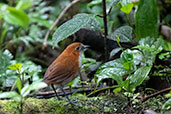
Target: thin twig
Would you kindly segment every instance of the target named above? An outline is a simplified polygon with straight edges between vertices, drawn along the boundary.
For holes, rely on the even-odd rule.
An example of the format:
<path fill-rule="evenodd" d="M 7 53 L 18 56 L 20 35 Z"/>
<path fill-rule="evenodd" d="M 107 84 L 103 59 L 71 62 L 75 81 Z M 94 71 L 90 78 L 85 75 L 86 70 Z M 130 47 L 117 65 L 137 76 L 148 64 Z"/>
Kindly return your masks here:
<path fill-rule="evenodd" d="M 69 5 L 64 8 L 64 9 L 60 14 L 52 26 L 50 27 L 45 36 L 43 44 L 42 49 L 45 49 L 47 45 L 47 40 L 49 36 L 49 35 L 54 28 L 58 23 L 59 21 L 70 7 L 80 1 L 81 0 L 73 0 Z"/>
<path fill-rule="evenodd" d="M 104 28 L 104 32 L 105 30 L 104 36 L 105 34 L 104 43 L 105 57 L 105 61 L 109 60 L 108 59 L 108 55 L 107 42 L 108 29 L 107 28 L 107 20 L 106 7 L 106 0 L 103 0 L 103 4 L 102 2 L 103 8 L 103 14 Z"/>
<path fill-rule="evenodd" d="M 142 103 L 143 102 L 149 99 L 150 98 L 154 97 L 160 94 L 171 90 L 171 87 L 167 88 L 166 88 L 162 90 L 148 96 L 142 99 Z"/>
<path fill-rule="evenodd" d="M 111 86 L 107 87 L 94 90 L 94 91 L 87 95 L 88 96 L 90 96 L 100 91 L 111 89 L 119 87 L 118 85 L 114 86 Z"/>

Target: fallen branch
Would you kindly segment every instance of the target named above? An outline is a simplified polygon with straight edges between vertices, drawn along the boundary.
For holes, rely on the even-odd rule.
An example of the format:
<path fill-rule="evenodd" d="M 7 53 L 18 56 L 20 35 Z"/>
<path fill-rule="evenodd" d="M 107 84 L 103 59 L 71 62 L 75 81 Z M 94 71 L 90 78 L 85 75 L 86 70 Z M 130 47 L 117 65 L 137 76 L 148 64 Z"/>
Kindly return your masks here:
<path fill-rule="evenodd" d="M 73 0 L 69 5 L 64 8 L 64 9 L 60 14 L 54 23 L 48 30 L 45 36 L 43 44 L 42 49 L 45 49 L 47 45 L 47 40 L 49 36 L 49 35 L 54 28 L 58 23 L 59 21 L 70 7 L 80 1 L 81 0 Z"/>
<path fill-rule="evenodd" d="M 81 93 L 88 92 L 88 93 L 94 90 L 94 88 L 90 88 L 86 87 L 86 88 L 79 87 L 75 87 L 74 89 L 73 87 L 71 91 L 70 88 L 65 88 L 64 90 L 67 96 L 68 95 L 78 92 L 76 93 Z M 36 94 L 36 97 L 39 98 L 50 98 L 56 96 L 54 92 L 55 91 L 48 91 L 46 92 L 40 92 Z M 64 93 L 62 92 L 58 89 L 56 91 L 59 96 L 64 96 Z"/>
<path fill-rule="evenodd" d="M 160 94 L 171 90 L 171 87 L 167 88 L 166 88 L 162 90 L 148 96 L 142 99 L 142 102 L 144 102 L 150 98 L 154 97 Z"/>

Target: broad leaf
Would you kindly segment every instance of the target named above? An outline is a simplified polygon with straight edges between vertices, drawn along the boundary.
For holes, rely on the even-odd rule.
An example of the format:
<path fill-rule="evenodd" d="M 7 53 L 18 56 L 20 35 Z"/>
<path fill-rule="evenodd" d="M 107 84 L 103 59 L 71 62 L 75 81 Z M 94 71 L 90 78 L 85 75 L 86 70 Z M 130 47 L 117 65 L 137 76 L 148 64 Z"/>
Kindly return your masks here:
<path fill-rule="evenodd" d="M 119 38 L 121 43 L 122 42 L 130 42 L 132 39 L 132 28 L 129 26 L 123 26 L 121 27 L 116 30 L 110 35 L 110 39 L 114 40 L 115 42 L 118 35 Z"/>
<path fill-rule="evenodd" d="M 129 71 L 125 69 L 122 63 L 121 64 L 121 59 L 117 59 L 106 63 L 99 68 L 95 75 L 98 79 L 97 78 L 97 83 L 100 83 L 103 79 L 110 78 L 111 78 L 117 81 L 118 85 L 122 85 L 122 76 L 123 76 L 129 73 Z"/>
<path fill-rule="evenodd" d="M 4 20 L 11 24 L 16 25 L 22 26 L 23 27 L 27 27 L 27 26 L 29 23 L 29 18 L 27 14 L 21 10 L 16 9 L 12 7 L 8 6 L 6 10 L 7 10 L 6 13 L 3 14 L 4 17 L 2 18 L 6 19 Z"/>
<path fill-rule="evenodd" d="M 63 40 L 68 37 L 82 28 L 95 29 L 96 29 L 100 26 L 97 25 L 99 25 L 97 21 L 95 19 L 93 15 L 87 14 L 77 14 L 77 15 L 73 17 L 74 18 L 68 21 L 63 24 L 58 28 L 57 29 L 53 35 L 53 39 L 52 37 L 53 42 L 53 46 L 56 46 L 58 43 L 59 42 L 62 40 Z"/>
<path fill-rule="evenodd" d="M 152 37 L 157 38 L 158 34 L 158 13 L 157 0 L 140 0 L 140 2 L 138 6 L 138 9 L 136 13 L 136 26 L 135 31 L 136 37 L 139 41 L 142 38 L 144 38 L 148 36 Z"/>
<path fill-rule="evenodd" d="M 37 90 L 47 87 L 47 84 L 43 82 L 35 82 L 29 86 L 29 88 L 32 92 L 32 90 Z"/>
<path fill-rule="evenodd" d="M 142 83 L 147 77 L 152 67 L 150 66 L 144 66 L 142 67 L 141 67 L 135 71 L 133 75 L 129 76 L 126 80 L 129 84 L 128 85 L 126 88 L 130 91 L 134 91 L 136 87 L 142 84 Z"/>
<path fill-rule="evenodd" d="M 21 93 L 22 97 L 26 97 L 28 94 L 29 96 L 29 94 L 31 90 L 29 89 L 29 85 L 26 85 L 22 88 Z"/>
<path fill-rule="evenodd" d="M 4 92 L 0 94 L 0 99 L 3 98 L 12 98 L 19 95 L 18 93 L 14 91 L 9 91 L 11 92 Z"/>
<path fill-rule="evenodd" d="M 17 92 L 13 91 L 9 92 L 4 92 L 0 94 L 0 99 L 3 98 L 9 98 L 17 101 L 21 101 L 21 97 L 20 96 Z"/>
<path fill-rule="evenodd" d="M 113 7 L 115 8 L 117 5 L 121 0 L 110 0 L 109 5 L 107 3 L 107 12 L 109 12 L 110 8 Z"/>
<path fill-rule="evenodd" d="M 17 4 L 15 8 L 21 10 L 25 10 L 32 6 L 32 4 L 33 0 L 20 0 Z"/>
<path fill-rule="evenodd" d="M 30 91 L 41 89 L 47 87 L 47 84 L 43 82 L 35 82 L 30 85 L 25 85 L 23 89 L 21 91 L 21 95 L 24 97 L 30 94 Z"/>

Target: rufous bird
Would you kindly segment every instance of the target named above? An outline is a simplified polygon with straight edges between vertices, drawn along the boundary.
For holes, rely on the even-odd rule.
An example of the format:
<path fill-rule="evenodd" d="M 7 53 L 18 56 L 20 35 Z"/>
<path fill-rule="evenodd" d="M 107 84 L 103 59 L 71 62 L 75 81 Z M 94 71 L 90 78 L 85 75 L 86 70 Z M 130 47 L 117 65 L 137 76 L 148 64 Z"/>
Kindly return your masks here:
<path fill-rule="evenodd" d="M 65 85 L 70 82 L 77 77 L 78 74 L 81 68 L 81 54 L 85 49 L 89 47 L 88 45 L 83 45 L 83 44 L 79 42 L 75 42 L 75 43 L 70 44 L 53 62 L 48 68 L 46 72 L 45 73 L 43 81 L 49 85 L 51 85 L 51 86 L 55 93 L 57 98 L 60 99 L 56 91 L 55 92 L 54 84 L 58 86 L 64 94 L 65 95 L 66 95 L 63 89 L 64 85 Z M 67 95 L 66 98 L 68 99 L 69 103 L 74 104 L 74 103 L 70 101 L 70 100 Z"/>

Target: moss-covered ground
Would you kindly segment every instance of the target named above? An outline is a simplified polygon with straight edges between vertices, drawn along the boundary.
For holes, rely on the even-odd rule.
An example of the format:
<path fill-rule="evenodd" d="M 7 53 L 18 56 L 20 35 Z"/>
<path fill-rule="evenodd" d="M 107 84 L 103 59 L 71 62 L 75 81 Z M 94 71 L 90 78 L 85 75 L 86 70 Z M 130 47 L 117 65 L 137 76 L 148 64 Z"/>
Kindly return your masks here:
<path fill-rule="evenodd" d="M 120 113 L 118 114 L 126 113 L 126 114 L 138 112 L 138 113 L 142 113 L 143 111 L 147 109 L 149 110 L 150 109 L 158 113 L 164 112 L 161 109 L 162 105 L 164 101 L 163 97 L 159 96 L 155 98 L 152 98 L 148 100 L 143 103 L 139 103 L 134 105 L 133 104 L 131 108 L 128 102 L 127 103 L 127 98 L 121 95 L 115 95 L 115 96 L 95 97 L 88 98 L 84 96 L 75 96 L 71 97 L 72 102 L 74 100 L 77 105 L 68 104 L 66 100 L 58 100 L 54 97 L 55 98 L 46 99 L 26 98 L 23 104 L 23 114 L 115 114 Z M 0 100 L 0 114 L 18 114 L 20 113 L 19 108 L 20 110 L 20 103 L 17 102 L 12 100 Z"/>

